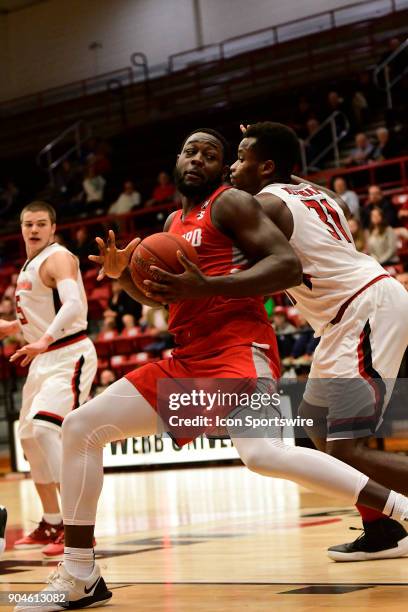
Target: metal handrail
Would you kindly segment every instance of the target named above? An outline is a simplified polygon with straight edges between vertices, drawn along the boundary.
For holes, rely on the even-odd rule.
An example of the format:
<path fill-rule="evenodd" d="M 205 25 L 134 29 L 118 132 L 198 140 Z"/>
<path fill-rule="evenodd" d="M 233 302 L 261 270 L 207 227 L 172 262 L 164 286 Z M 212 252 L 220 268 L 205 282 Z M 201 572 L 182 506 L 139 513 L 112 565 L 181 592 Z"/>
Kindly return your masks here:
<path fill-rule="evenodd" d="M 235 36 L 216 43 L 212 43 L 172 54 L 168 57 L 168 69 L 169 73 L 175 72 L 175 60 L 184 57 L 201 52 L 213 50 L 214 57 L 211 59 L 222 60 L 226 59 L 226 47 L 235 41 L 247 39 L 247 38 L 271 32 L 272 40 L 270 44 L 276 44 L 281 41 L 279 36 L 279 32 L 288 26 L 309 21 L 314 21 L 321 17 L 328 17 L 328 29 L 333 29 L 340 26 L 336 18 L 337 15 L 353 8 L 366 5 L 372 7 L 372 0 L 362 0 L 359 2 L 354 2 L 329 10 L 319 12 L 296 19 L 291 20 Z M 390 13 L 401 10 L 402 6 L 397 8 L 395 0 L 383 0 L 388 3 Z M 321 25 L 316 25 L 316 32 L 322 31 Z M 194 64 L 203 60 L 191 60 Z"/>
<path fill-rule="evenodd" d="M 388 110 L 393 108 L 391 90 L 394 85 L 402 79 L 404 75 L 408 73 L 408 65 L 390 81 L 390 75 L 387 69 L 390 63 L 399 55 L 408 48 L 408 38 L 382 62 L 375 67 L 373 77 L 375 83 L 378 88 L 386 90 L 387 104 Z M 385 87 L 381 86 L 378 81 L 378 76 L 383 70 L 384 72 Z"/>
<path fill-rule="evenodd" d="M 348 133 L 350 128 L 350 124 L 346 115 L 340 111 L 335 111 L 330 115 L 329 115 L 314 133 L 308 138 L 304 140 L 300 140 L 301 157 L 302 165 L 302 170 L 305 174 L 329 152 L 333 149 L 334 150 L 335 162 L 336 167 L 340 167 L 340 158 L 338 144 Z M 316 136 L 320 135 L 321 133 L 330 124 L 331 132 L 331 142 L 324 149 L 320 151 L 318 155 L 309 162 L 307 160 L 307 148 Z M 338 134 L 336 121 L 340 116 L 344 123 L 344 128 Z"/>
<path fill-rule="evenodd" d="M 50 182 L 52 186 L 54 183 L 54 171 L 59 167 L 61 163 L 69 157 L 75 152 L 80 159 L 82 151 L 81 146 L 91 135 L 91 129 L 82 119 L 67 128 L 44 147 L 40 151 L 37 155 L 36 160 L 38 167 L 44 167 L 43 159 L 46 159 L 46 168 L 49 174 Z M 71 133 L 74 137 L 74 144 L 68 147 L 65 152 L 53 161 L 52 153 L 56 145 L 60 143 Z"/>

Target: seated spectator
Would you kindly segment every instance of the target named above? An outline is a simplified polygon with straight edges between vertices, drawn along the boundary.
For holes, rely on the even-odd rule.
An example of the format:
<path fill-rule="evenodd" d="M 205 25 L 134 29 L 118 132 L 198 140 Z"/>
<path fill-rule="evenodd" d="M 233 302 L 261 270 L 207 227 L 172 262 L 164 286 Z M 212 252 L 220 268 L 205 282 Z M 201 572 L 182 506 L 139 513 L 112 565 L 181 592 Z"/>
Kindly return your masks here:
<path fill-rule="evenodd" d="M 99 384 L 95 388 L 93 395 L 94 396 L 98 395 L 106 390 L 106 388 L 116 381 L 116 375 L 112 370 L 107 368 L 101 371 L 99 379 Z"/>
<path fill-rule="evenodd" d="M 82 166 L 74 165 L 70 160 L 66 159 L 62 163 L 55 177 L 55 188 L 62 199 L 69 202 L 80 194 L 82 190 L 82 177 L 81 179 Z"/>
<path fill-rule="evenodd" d="M 305 144 L 305 152 L 307 165 L 309 171 L 316 171 L 320 169 L 319 165 L 320 161 L 316 161 L 318 157 L 327 145 L 323 137 L 322 132 L 319 132 L 320 124 L 317 118 L 311 117 L 306 124 L 307 136 Z"/>
<path fill-rule="evenodd" d="M 115 317 L 111 317 L 110 311 L 104 311 L 104 318 L 99 332 L 97 336 L 97 341 L 102 341 L 111 340 L 118 335 L 118 330 L 117 330 Z"/>
<path fill-rule="evenodd" d="M 141 197 L 140 193 L 135 190 L 134 185 L 132 181 L 129 180 L 124 182 L 123 191 L 118 198 L 109 208 L 108 213 L 118 215 L 127 213 L 137 206 L 140 206 L 141 202 Z"/>
<path fill-rule="evenodd" d="M 142 317 L 139 322 L 140 325 L 143 331 L 147 332 L 153 335 L 157 334 L 162 331 L 167 331 L 168 327 L 167 323 L 168 315 L 168 311 L 164 307 L 160 308 L 154 308 L 144 305 L 142 307 Z"/>
<path fill-rule="evenodd" d="M 89 261 L 88 256 L 95 252 L 95 245 L 94 241 L 90 238 L 88 229 L 89 228 L 85 225 L 79 227 L 76 231 L 75 236 L 75 240 L 71 247 L 71 251 L 78 257 L 80 264 L 81 270 L 86 270 L 92 267 L 92 263 Z"/>
<path fill-rule="evenodd" d="M 328 93 L 327 100 L 327 112 L 328 116 L 336 112 L 340 112 L 346 116 L 347 120 L 350 112 L 343 97 L 340 96 L 337 91 L 332 90 Z M 336 131 L 338 135 L 346 127 L 346 123 L 343 117 L 339 116 L 335 119 L 336 125 Z"/>
<path fill-rule="evenodd" d="M 361 215 L 360 215 L 362 222 L 364 228 L 368 228 L 370 224 L 370 214 L 374 207 L 380 208 L 384 215 L 386 222 L 393 227 L 398 226 L 398 216 L 395 208 L 391 203 L 384 195 L 381 188 L 376 185 L 370 185 L 368 191 L 368 198 L 366 204 L 361 210 Z"/>
<path fill-rule="evenodd" d="M 135 321 L 135 325 L 138 325 L 142 312 L 142 305 L 138 302 L 132 299 L 121 287 L 118 280 L 112 280 L 111 286 L 112 292 L 108 305 L 113 317 L 115 317 L 118 327 L 121 331 L 123 329 L 123 325 L 122 321 L 123 315 L 129 314 L 133 316 Z"/>
<path fill-rule="evenodd" d="M 366 253 L 367 252 L 366 237 L 363 229 L 361 225 L 360 221 L 353 216 L 348 219 L 348 225 L 354 241 L 355 246 L 358 251 Z"/>
<path fill-rule="evenodd" d="M 16 317 L 14 301 L 13 301 L 12 297 L 4 296 L 0 303 L 0 318 L 9 321 L 15 320 Z"/>
<path fill-rule="evenodd" d="M 399 262 L 397 251 L 397 240 L 395 232 L 388 224 L 381 209 L 376 207 L 371 211 L 370 218 L 370 227 L 367 242 L 368 250 L 368 254 L 375 258 L 381 264 L 385 266 L 395 264 Z"/>
<path fill-rule="evenodd" d="M 388 129 L 384 127 L 379 127 L 376 131 L 377 142 L 373 151 L 371 155 L 371 159 L 378 162 L 382 161 L 396 157 L 398 153 L 395 143 L 392 138 Z"/>
<path fill-rule="evenodd" d="M 298 320 L 299 324 L 293 335 L 294 341 L 292 348 L 291 355 L 295 360 L 306 356 L 311 358 L 315 349 L 319 342 L 319 338 L 314 338 L 314 331 L 305 318 L 298 314 Z"/>
<path fill-rule="evenodd" d="M 296 330 L 296 327 L 291 324 L 287 319 L 285 309 L 281 307 L 276 307 L 273 316 L 273 325 L 278 343 L 279 353 L 282 360 L 290 356 L 291 356 L 292 349 L 294 341 L 293 334 Z"/>
<path fill-rule="evenodd" d="M 284 309 L 280 307 L 276 307 L 273 316 L 273 326 L 276 333 L 283 334 L 291 334 L 296 331 L 296 327 L 289 322 Z"/>
<path fill-rule="evenodd" d="M 307 135 L 306 123 L 311 117 L 315 115 L 314 111 L 311 105 L 309 99 L 305 95 L 301 95 L 298 100 L 296 109 L 293 116 L 293 127 L 297 133 L 300 138 L 306 138 L 308 134 Z"/>
<path fill-rule="evenodd" d="M 346 165 L 363 165 L 367 163 L 372 154 L 374 147 L 367 137 L 365 133 L 361 132 L 355 135 L 355 146 L 350 155 L 345 161 Z"/>
<path fill-rule="evenodd" d="M 17 281 L 19 274 L 17 273 L 13 273 L 10 280 L 10 284 L 6 289 L 4 292 L 3 297 L 4 298 L 6 297 L 12 299 L 14 305 L 15 301 L 15 293 L 16 289 Z"/>
<path fill-rule="evenodd" d="M 167 323 L 168 313 L 165 308 L 151 308 L 147 306 L 143 306 L 143 317 L 141 321 L 143 327 L 145 331 L 154 337 L 151 343 L 145 346 L 144 350 L 154 356 L 160 356 L 163 351 L 173 347 L 174 345 L 173 337 L 167 331 L 168 327 Z"/>
<path fill-rule="evenodd" d="M 91 137 L 84 143 L 82 159 L 83 163 L 88 167 L 93 166 L 96 174 L 107 175 L 111 170 L 111 163 L 109 159 L 111 151 L 110 145 L 105 141 L 104 141 L 99 138 Z"/>
<path fill-rule="evenodd" d="M 360 130 L 367 121 L 369 112 L 369 107 L 367 99 L 361 88 L 357 87 L 354 92 L 351 101 L 351 108 L 353 121 L 353 125 L 355 129 Z"/>
<path fill-rule="evenodd" d="M 18 203 L 19 195 L 19 190 L 15 184 L 12 180 L 8 180 L 6 183 L 4 188 L 0 188 L 0 215 L 3 220 L 8 219 L 16 215 L 18 211 L 17 211 L 16 207 Z"/>
<path fill-rule="evenodd" d="M 336 177 L 333 182 L 333 187 L 334 191 L 338 194 L 347 205 L 351 213 L 356 219 L 360 219 L 360 208 L 359 199 L 357 195 L 354 191 L 348 189 L 346 181 L 343 177 Z"/>
<path fill-rule="evenodd" d="M 157 183 L 152 193 L 152 197 L 146 202 L 145 206 L 151 206 L 163 204 L 174 200 L 176 193 L 176 187 L 172 182 L 168 173 L 163 171 L 158 174 Z"/>
<path fill-rule="evenodd" d="M 138 329 L 135 317 L 131 314 L 125 314 L 121 317 L 122 329 L 122 335 L 128 336 L 129 335 L 134 335 L 136 329 L 137 331 Z"/>
<path fill-rule="evenodd" d="M 85 195 L 86 209 L 90 212 L 97 210 L 103 210 L 104 193 L 106 182 L 102 175 L 96 173 L 94 168 L 92 165 L 87 169 L 83 183 L 83 187 Z"/>

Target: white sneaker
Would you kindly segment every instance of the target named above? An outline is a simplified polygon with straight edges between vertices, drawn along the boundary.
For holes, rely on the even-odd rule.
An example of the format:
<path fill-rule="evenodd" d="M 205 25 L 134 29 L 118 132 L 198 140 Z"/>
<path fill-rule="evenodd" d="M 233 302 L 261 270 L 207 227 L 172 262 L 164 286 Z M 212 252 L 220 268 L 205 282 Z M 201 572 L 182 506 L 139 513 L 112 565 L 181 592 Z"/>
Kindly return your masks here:
<path fill-rule="evenodd" d="M 62 610 L 101 606 L 107 603 L 112 596 L 112 592 L 107 589 L 105 582 L 101 575 L 99 566 L 95 564 L 92 574 L 85 580 L 77 578 L 69 574 L 61 561 L 58 565 L 56 570 L 50 574 L 47 580 L 48 586 L 38 593 L 38 600 L 34 603 L 20 604 L 14 608 L 14 612 L 57 612 Z"/>

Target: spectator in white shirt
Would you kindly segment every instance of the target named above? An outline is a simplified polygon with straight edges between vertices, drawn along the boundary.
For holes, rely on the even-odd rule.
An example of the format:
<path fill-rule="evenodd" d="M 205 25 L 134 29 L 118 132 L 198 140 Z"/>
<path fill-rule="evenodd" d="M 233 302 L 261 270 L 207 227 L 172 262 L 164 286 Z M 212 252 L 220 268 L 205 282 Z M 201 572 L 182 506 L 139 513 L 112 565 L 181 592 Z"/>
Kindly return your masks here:
<path fill-rule="evenodd" d="M 135 190 L 133 182 L 129 180 L 124 182 L 123 191 L 120 195 L 118 199 L 112 204 L 108 210 L 109 214 L 118 214 L 116 215 L 124 214 L 129 212 L 135 207 L 141 205 L 141 197 L 140 193 Z"/>
<path fill-rule="evenodd" d="M 85 193 L 85 197 L 87 205 L 95 205 L 99 204 L 102 205 L 104 196 L 104 192 L 106 181 L 102 176 L 96 173 L 94 167 L 90 166 L 87 171 L 86 176 L 83 182 L 83 188 Z"/>
<path fill-rule="evenodd" d="M 355 146 L 352 151 L 350 156 L 345 160 L 346 165 L 362 165 L 367 164 L 374 150 L 374 146 L 367 137 L 365 133 L 357 133 L 355 137 Z"/>
<path fill-rule="evenodd" d="M 352 215 L 358 220 L 360 220 L 360 207 L 359 200 L 357 194 L 353 191 L 348 189 L 346 181 L 343 177 L 336 177 L 333 183 L 333 187 L 334 191 L 338 194 L 347 205 Z"/>

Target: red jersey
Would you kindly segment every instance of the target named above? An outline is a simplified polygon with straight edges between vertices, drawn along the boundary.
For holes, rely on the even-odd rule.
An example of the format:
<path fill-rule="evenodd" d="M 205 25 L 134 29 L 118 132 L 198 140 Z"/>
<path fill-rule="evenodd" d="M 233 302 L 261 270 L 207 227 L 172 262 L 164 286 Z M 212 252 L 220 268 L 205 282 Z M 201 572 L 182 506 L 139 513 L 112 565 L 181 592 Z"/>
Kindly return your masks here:
<path fill-rule="evenodd" d="M 185 300 L 170 305 L 169 331 L 174 334 L 177 346 L 170 358 L 153 362 L 126 374 L 127 378 L 154 408 L 180 446 L 192 440 L 203 432 L 214 432 L 214 427 L 209 423 L 200 423 L 198 427 L 175 427 L 171 424 L 169 402 L 172 389 L 183 390 L 194 388 L 216 389 L 220 388 L 239 393 L 243 390 L 253 392 L 257 379 L 264 378 L 271 382 L 279 377 L 279 358 L 275 334 L 268 321 L 261 297 L 231 298 L 217 296 L 193 300 Z M 246 268 L 248 264 L 244 256 L 228 237 L 220 232 L 211 221 L 211 207 L 217 204 L 217 197 L 229 187 L 219 187 L 203 204 L 195 206 L 183 219 L 181 210 L 175 213 L 169 231 L 183 236 L 196 248 L 200 267 L 203 273 L 209 276 L 227 275 Z M 208 413 L 207 411 L 197 412 L 197 407 L 189 406 L 177 413 L 186 416 Z M 223 416 L 231 411 L 231 407 L 216 406 L 217 414 Z M 157 388 L 160 381 L 164 386 Z"/>
<path fill-rule="evenodd" d="M 170 305 L 169 332 L 175 335 L 177 344 L 185 345 L 196 339 L 206 337 L 209 344 L 217 343 L 218 338 L 226 347 L 235 344 L 275 345 L 273 331 L 267 317 L 262 297 L 232 298 L 220 296 L 216 296 L 201 299 L 185 300 Z M 212 208 L 217 205 L 217 197 L 230 187 L 220 186 L 207 200 L 191 209 L 184 218 L 181 210 L 176 211 L 168 232 L 181 235 L 193 245 L 197 252 L 201 271 L 208 276 L 219 276 L 231 274 L 249 267 L 245 256 L 227 235 L 222 233 L 213 223 L 211 217 Z"/>

